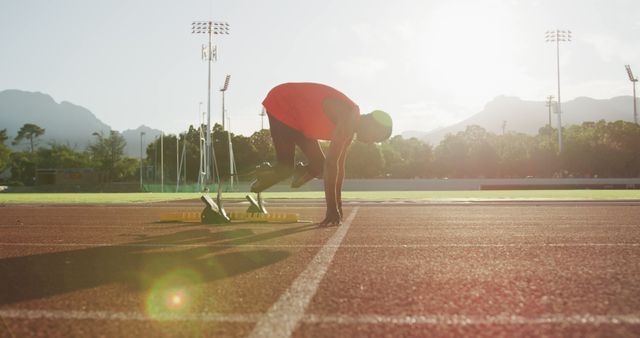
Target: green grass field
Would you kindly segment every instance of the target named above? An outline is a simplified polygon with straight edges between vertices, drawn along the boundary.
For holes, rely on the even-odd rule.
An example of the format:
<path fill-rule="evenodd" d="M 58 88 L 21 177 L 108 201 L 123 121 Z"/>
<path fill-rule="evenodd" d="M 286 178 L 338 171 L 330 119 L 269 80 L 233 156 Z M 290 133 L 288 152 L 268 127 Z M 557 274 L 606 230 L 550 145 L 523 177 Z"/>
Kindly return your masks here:
<path fill-rule="evenodd" d="M 344 192 L 343 199 L 374 200 L 446 201 L 508 200 L 640 200 L 640 190 L 520 190 L 516 191 L 378 191 Z M 140 203 L 194 199 L 200 198 L 200 193 L 28 193 L 0 193 L 0 203 L 41 204 L 93 204 Z M 324 197 L 324 192 L 267 192 L 262 196 L 266 199 L 320 199 Z M 223 194 L 225 199 L 244 199 L 245 193 L 236 192 Z"/>

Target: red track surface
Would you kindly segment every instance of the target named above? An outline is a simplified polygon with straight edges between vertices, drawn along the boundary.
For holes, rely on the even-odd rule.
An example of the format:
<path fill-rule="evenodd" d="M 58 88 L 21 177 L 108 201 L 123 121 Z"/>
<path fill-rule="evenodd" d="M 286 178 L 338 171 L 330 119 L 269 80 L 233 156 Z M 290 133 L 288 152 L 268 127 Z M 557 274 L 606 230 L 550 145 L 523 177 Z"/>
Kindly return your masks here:
<path fill-rule="evenodd" d="M 308 223 L 288 224 L 238 224 L 215 226 L 155 222 L 163 212 L 196 211 L 201 207 L 193 202 L 140 206 L 0 206 L 0 337 L 49 336 L 166 337 L 187 336 L 293 336 L 297 337 L 408 336 L 639 336 L 640 328 L 640 204 L 621 203 L 446 205 L 379 205 L 354 203 L 345 209 L 347 219 L 342 227 L 318 228 Z M 272 206 L 271 211 L 301 213 L 304 219 L 321 220 L 324 211 L 320 206 L 308 205 L 282 207 Z"/>

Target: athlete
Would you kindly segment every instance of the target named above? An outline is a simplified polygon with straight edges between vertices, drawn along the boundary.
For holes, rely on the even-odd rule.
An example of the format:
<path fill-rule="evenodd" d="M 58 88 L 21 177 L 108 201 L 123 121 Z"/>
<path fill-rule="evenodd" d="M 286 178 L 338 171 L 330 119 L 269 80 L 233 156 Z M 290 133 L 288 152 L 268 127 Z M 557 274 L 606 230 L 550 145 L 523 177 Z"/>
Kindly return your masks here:
<path fill-rule="evenodd" d="M 343 93 L 326 85 L 315 83 L 286 83 L 274 87 L 263 101 L 269 119 L 271 135 L 276 153 L 277 163 L 274 167 L 258 171 L 257 178 L 251 186 L 251 192 L 260 192 L 293 175 L 291 186 L 296 189 L 315 177 L 323 177 L 326 203 L 326 216 L 319 224 L 324 226 L 340 224 L 343 216 L 341 193 L 345 170 L 346 151 L 356 134 L 356 140 L 367 143 L 381 142 L 389 138 L 392 132 L 392 120 L 388 114 L 378 110 L 368 114 L 360 115 L 359 107 Z M 294 158 L 296 145 L 306 156 L 309 164 L 294 166 Z M 331 140 L 326 158 L 317 140 Z"/>

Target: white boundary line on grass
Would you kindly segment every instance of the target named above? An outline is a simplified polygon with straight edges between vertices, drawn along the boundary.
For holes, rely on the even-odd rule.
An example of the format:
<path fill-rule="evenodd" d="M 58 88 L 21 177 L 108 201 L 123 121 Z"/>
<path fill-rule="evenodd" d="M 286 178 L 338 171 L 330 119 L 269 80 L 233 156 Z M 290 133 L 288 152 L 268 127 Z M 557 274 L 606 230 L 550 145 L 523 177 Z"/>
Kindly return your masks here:
<path fill-rule="evenodd" d="M 357 324 L 376 325 L 439 325 L 454 326 L 477 325 L 534 325 L 557 324 L 588 325 L 640 325 L 640 314 L 597 315 L 584 313 L 582 314 L 544 314 L 533 317 L 514 315 L 480 316 L 458 315 L 377 315 L 373 314 L 352 316 L 348 315 L 331 315 L 309 314 L 300 315 L 299 321 L 310 324 L 359 325 Z M 211 313 L 199 313 L 183 315 L 163 315 L 152 318 L 140 312 L 50 310 L 0 309 L 0 317 L 8 319 L 20 319 L 35 320 L 42 319 L 65 320 L 88 320 L 127 321 L 182 321 L 232 323 L 255 323 L 260 321 L 263 315 L 258 313 L 239 314 Z M 271 332 L 273 337 L 277 332 Z"/>
<path fill-rule="evenodd" d="M 290 286 L 270 308 L 257 323 L 254 329 L 247 337 L 290 337 L 304 316 L 306 308 L 309 303 L 316 292 L 321 281 L 329 267 L 337 250 L 340 245 L 357 213 L 359 208 L 355 207 L 343 224 L 337 228 L 336 232 L 332 236 L 320 250 L 306 268 L 293 282 Z"/>

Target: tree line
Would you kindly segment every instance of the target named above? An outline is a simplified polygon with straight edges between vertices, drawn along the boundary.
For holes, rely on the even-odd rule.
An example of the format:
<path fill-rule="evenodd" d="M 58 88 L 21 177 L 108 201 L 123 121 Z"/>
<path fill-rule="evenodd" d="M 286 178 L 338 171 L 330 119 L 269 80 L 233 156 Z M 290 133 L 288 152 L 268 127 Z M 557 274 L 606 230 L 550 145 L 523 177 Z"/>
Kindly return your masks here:
<path fill-rule="evenodd" d="M 640 177 L 640 125 L 622 121 L 611 122 L 599 121 L 563 127 L 563 150 L 559 153 L 557 128 L 543 127 L 534 135 L 512 132 L 492 133 L 479 126 L 469 126 L 463 131 L 447 135 L 438 145 L 433 146 L 415 138 L 406 139 L 401 136 L 396 136 L 380 144 L 366 144 L 354 142 L 348 151 L 345 175 L 349 178 L 513 178 L 536 177 Z M 175 182 L 180 165 L 176 163 L 176 156 L 181 159 L 183 182 L 194 183 L 198 181 L 201 127 L 190 126 L 184 134 L 168 134 L 157 137 L 146 147 L 146 157 L 141 161 L 124 155 L 125 140 L 118 132 L 112 131 L 108 134 L 94 133 L 94 140 L 86 149 L 76 150 L 67 145 L 52 143 L 42 147 L 37 141 L 46 131 L 35 124 L 25 124 L 12 141 L 12 145 L 25 145 L 24 151 L 13 151 L 5 144 L 8 140 L 6 129 L 0 131 L 0 172 L 10 171 L 9 184 L 34 185 L 35 168 L 91 168 L 103 172 L 108 182 L 138 181 L 141 165 L 144 180 L 148 183 L 159 182 L 162 171 L 166 182 Z M 269 130 L 263 129 L 249 136 L 231 134 L 236 168 L 241 180 L 250 180 L 254 168 L 261 163 L 276 161 Z M 229 179 L 228 134 L 217 123 L 212 130 L 212 138 L 220 176 Z M 296 160 L 305 161 L 304 155 L 299 153 Z M 160 158 L 164 158 L 163 171 L 160 170 Z M 321 145 L 326 149 L 328 141 Z"/>
<path fill-rule="evenodd" d="M 9 171 L 9 179 L 0 179 L 3 183 L 11 185 L 35 185 L 36 169 L 64 169 L 89 168 L 103 172 L 107 182 L 132 180 L 137 177 L 139 164 L 138 160 L 124 156 L 125 139 L 117 132 L 112 130 L 107 136 L 100 133 L 94 133 L 95 140 L 86 149 L 78 150 L 66 144 L 50 143 L 44 146 L 40 145 L 39 139 L 45 134 L 46 130 L 34 124 L 26 123 L 18 131 L 16 137 L 12 140 L 11 144 L 18 147 L 26 143 L 26 149 L 22 151 L 12 151 L 5 143 L 8 139 L 6 129 L 0 130 L 0 173 Z"/>

